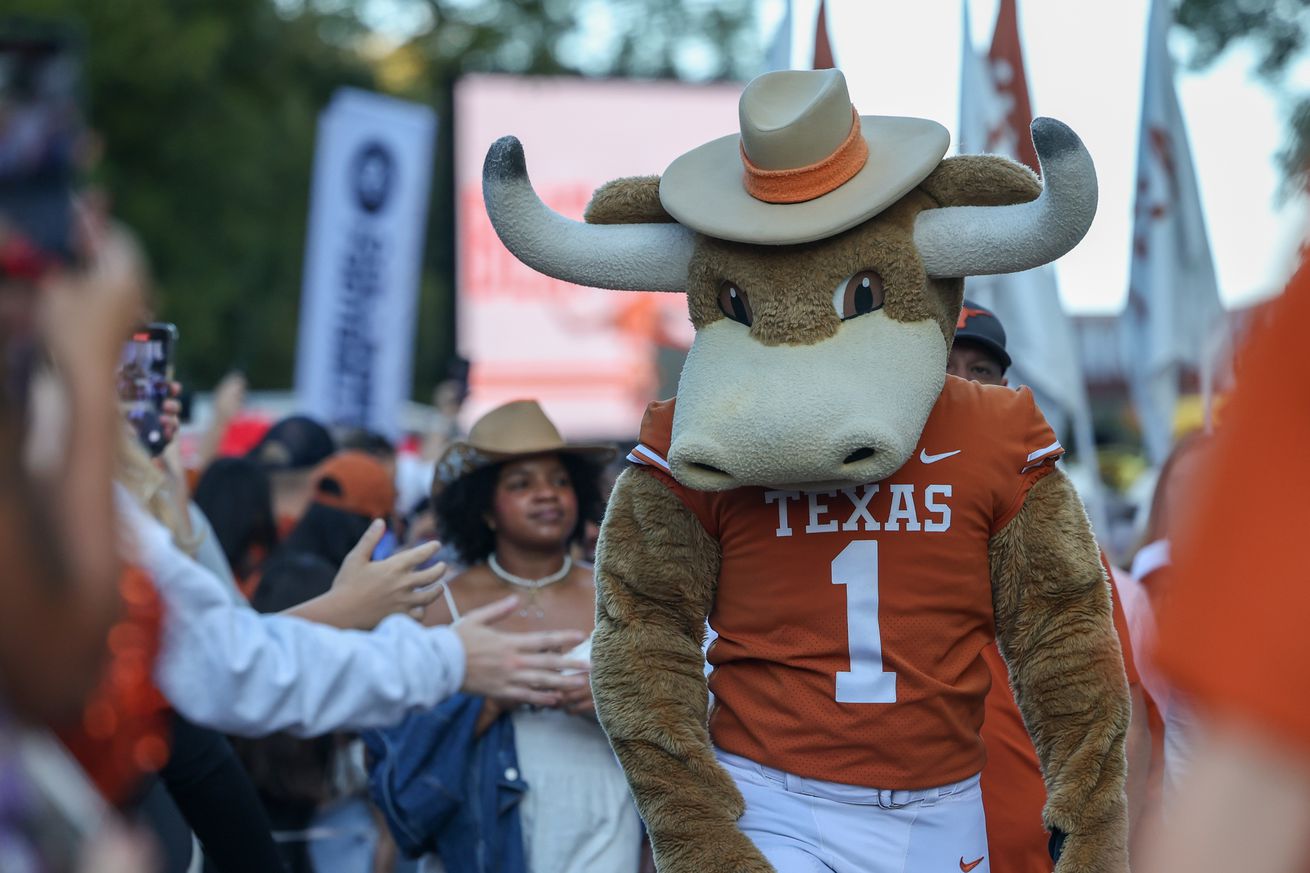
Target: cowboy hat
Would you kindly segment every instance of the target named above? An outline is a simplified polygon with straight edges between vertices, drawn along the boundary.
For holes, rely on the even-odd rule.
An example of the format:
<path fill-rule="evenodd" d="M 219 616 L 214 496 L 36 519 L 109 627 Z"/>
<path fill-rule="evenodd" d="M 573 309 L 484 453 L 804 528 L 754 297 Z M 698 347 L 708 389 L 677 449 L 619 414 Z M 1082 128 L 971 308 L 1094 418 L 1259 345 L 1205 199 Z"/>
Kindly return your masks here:
<path fill-rule="evenodd" d="M 660 178 L 660 199 L 666 211 L 681 224 L 712 237 L 741 242 L 775 245 L 796 244 L 826 238 L 863 222 L 889 206 L 927 177 L 943 158 L 950 140 L 947 130 L 936 122 L 920 118 L 858 115 L 851 104 L 844 75 L 836 69 L 808 71 L 781 71 L 758 76 L 746 86 L 739 103 L 740 133 L 719 138 L 678 157 Z"/>
<path fill-rule="evenodd" d="M 535 400 L 517 400 L 492 409 L 474 423 L 466 439 L 454 442 L 445 451 L 436 466 L 436 479 L 446 485 L 480 468 L 512 459 L 543 454 L 571 454 L 590 458 L 601 464 L 616 455 L 614 447 L 600 444 L 571 444 L 566 442 Z"/>

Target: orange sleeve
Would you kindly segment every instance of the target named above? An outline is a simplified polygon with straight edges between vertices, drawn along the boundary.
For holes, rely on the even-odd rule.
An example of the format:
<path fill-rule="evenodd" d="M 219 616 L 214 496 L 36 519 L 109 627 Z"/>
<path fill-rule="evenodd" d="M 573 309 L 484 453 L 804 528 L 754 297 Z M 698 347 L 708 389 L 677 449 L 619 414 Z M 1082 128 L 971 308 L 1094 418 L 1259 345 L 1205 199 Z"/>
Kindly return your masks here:
<path fill-rule="evenodd" d="M 999 472 L 1004 477 L 998 495 L 993 533 L 1002 529 L 1021 509 L 1027 494 L 1034 484 L 1053 470 L 1055 462 L 1063 455 L 1064 450 L 1055 433 L 1038 408 L 1029 388 L 1023 387 L 1017 391 L 1009 392 L 1005 403 L 999 405 L 993 427 L 1006 429 L 1011 436 L 1002 447 L 999 462 L 1004 465 Z"/>
<path fill-rule="evenodd" d="M 1270 304 L 1269 318 L 1253 328 L 1238 360 L 1237 387 L 1225 410 L 1205 471 L 1188 505 L 1194 510 L 1174 534 L 1175 583 L 1161 610 L 1157 658 L 1164 672 L 1203 707 L 1241 717 L 1267 729 L 1276 736 L 1310 751 L 1310 703 L 1303 692 L 1310 672 L 1310 583 L 1301 546 L 1310 522 L 1310 467 L 1300 455 L 1310 438 L 1310 406 L 1305 379 L 1297 365 L 1310 319 L 1310 265 L 1304 262 L 1283 296 Z"/>
<path fill-rule="evenodd" d="M 1121 649 L 1128 685 L 1139 686 L 1142 682 L 1137 668 L 1127 618 L 1122 605 L 1112 570 L 1103 551 L 1100 556 L 1102 565 L 1106 572 L 1109 585 L 1111 589 L 1113 622 L 1121 645 Z"/>
<path fill-rule="evenodd" d="M 671 490 L 685 506 L 695 514 L 702 525 L 712 536 L 717 536 L 717 523 L 712 504 L 712 495 L 686 488 L 669 473 L 667 458 L 671 442 L 671 433 L 675 400 L 653 402 L 649 405 L 644 415 L 639 435 L 639 442 L 627 456 L 629 461 L 651 475 Z"/>

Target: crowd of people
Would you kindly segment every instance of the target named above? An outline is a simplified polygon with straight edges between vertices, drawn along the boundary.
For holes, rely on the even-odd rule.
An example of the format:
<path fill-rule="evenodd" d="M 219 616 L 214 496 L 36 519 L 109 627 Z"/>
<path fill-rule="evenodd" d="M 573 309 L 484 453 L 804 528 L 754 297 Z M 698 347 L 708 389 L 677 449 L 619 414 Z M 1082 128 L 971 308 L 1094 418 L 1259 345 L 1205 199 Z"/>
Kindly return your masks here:
<path fill-rule="evenodd" d="M 149 315 L 143 263 L 128 234 L 105 219 L 97 228 L 85 270 L 5 271 L 2 287 L 9 349 L 33 349 L 30 378 L 16 388 L 11 365 L 3 409 L 5 550 L 13 569 L 4 588 L 2 683 L 14 809 L 7 809 L 0 867 L 7 871 L 74 869 L 65 854 L 80 850 L 87 870 L 197 869 L 201 857 L 218 870 L 372 869 L 393 850 L 367 796 L 368 775 L 359 734 L 463 697 L 487 702 L 487 723 L 518 717 L 519 706 L 561 715 L 563 723 L 537 716 L 538 745 L 574 728 L 594 767 L 605 742 L 590 713 L 584 644 L 591 620 L 584 540 L 599 519 L 601 466 L 580 466 L 568 446 L 553 467 L 542 467 L 541 452 L 458 478 L 412 507 L 398 507 L 394 449 L 376 434 L 340 434 L 302 415 L 279 421 L 242 457 L 216 457 L 201 470 L 184 470 L 175 447 L 151 458 L 119 406 L 116 373 L 124 338 Z M 41 784 L 50 770 L 31 764 L 59 749 L 64 772 L 86 774 L 65 791 Z M 434 499 L 441 518 L 478 518 L 485 528 L 450 528 L 442 555 L 434 536 Z M 522 587 L 552 561 L 569 569 L 558 586 Z M 621 831 L 635 867 L 641 835 L 630 807 Z M 101 830 L 102 821 L 138 822 L 150 839 Z M 177 431 L 178 403 L 163 401 L 160 418 L 170 439 Z M 623 789 L 618 766 L 606 758 L 609 798 Z M 541 805 L 536 830 L 551 833 L 553 807 Z M 37 802 L 46 793 L 77 799 L 66 809 Z M 470 569 L 443 586 L 456 560 Z M 538 851 L 563 851 L 542 836 Z M 478 578 L 488 563 L 501 575 Z"/>
<path fill-rule="evenodd" d="M 624 772 L 598 719 L 589 677 L 597 608 L 593 560 L 609 491 L 631 445 L 571 443 L 532 398 L 495 407 L 460 433 L 449 415 L 409 453 L 379 434 L 294 415 L 278 421 L 237 452 L 227 437 L 241 400 L 238 380 L 218 389 L 214 420 L 189 467 L 177 447 L 180 385 L 166 385 L 149 438 L 129 420 L 121 393 L 124 342 L 152 315 L 143 256 L 129 232 L 90 204 L 79 213 L 76 265 L 42 257 L 18 228 L 0 221 L 0 550 L 9 565 L 0 589 L 0 872 L 185 873 L 280 873 L 636 873 L 653 870 L 654 857 Z M 1303 864 L 1310 824 L 1310 718 L 1299 696 L 1310 660 L 1301 619 L 1310 597 L 1295 558 L 1303 468 L 1280 457 L 1310 426 L 1288 362 L 1310 297 L 1304 270 L 1253 334 L 1219 432 L 1188 435 L 1161 470 L 1142 543 L 1128 569 L 1102 556 L 1131 701 L 1125 741 L 1129 855 L 1139 869 L 1279 873 Z M 1044 777 L 1000 650 L 993 642 L 978 653 L 991 675 L 981 735 L 988 761 L 980 776 L 988 851 L 960 860 L 961 873 L 1052 871 L 1066 834 L 1046 830 Z M 965 299 L 948 362 L 949 377 L 1008 389 L 1006 331 L 994 314 Z"/>
<path fill-rule="evenodd" d="M 73 869 L 73 851 L 87 870 L 259 870 L 636 871 L 651 864 L 636 807 L 595 715 L 587 676 L 595 594 L 591 557 L 607 490 L 619 468 L 614 446 L 566 442 L 536 401 L 516 401 L 485 414 L 464 437 L 437 440 L 431 456 L 406 459 L 431 472 L 429 492 L 406 506 L 398 496 L 396 447 L 376 433 L 333 431 L 305 415 L 282 419 L 241 455 L 222 454 L 222 434 L 202 435 L 201 469 L 183 469 L 175 448 L 151 458 L 114 398 L 119 344 L 146 312 L 142 263 L 127 233 L 105 222 L 87 270 L 28 277 L 5 274 L 2 292 L 11 312 L 31 311 L 5 325 L 10 335 L 38 338 L 42 352 L 23 391 L 5 394 L 3 535 L 11 566 L 0 609 L 5 758 L 10 777 L 0 861 L 5 870 Z M 1198 433 L 1180 441 L 1162 476 L 1131 574 L 1105 561 L 1132 698 L 1127 783 L 1135 860 L 1145 859 L 1171 799 L 1183 796 L 1194 756 L 1198 719 L 1152 659 L 1157 615 L 1174 586 L 1169 534 L 1192 494 L 1212 438 Z M 1037 872 L 1052 866 L 1039 763 L 1010 690 L 1005 663 L 993 643 L 982 653 L 993 675 L 982 732 L 989 758 L 982 777 L 992 869 Z M 992 313 L 965 301 L 948 365 L 951 376 L 1004 387 L 1010 362 L 1003 326 Z M 56 790 L 42 761 L 52 757 L 86 778 L 77 791 Z M 176 433 L 177 402 L 161 405 L 165 431 Z"/>

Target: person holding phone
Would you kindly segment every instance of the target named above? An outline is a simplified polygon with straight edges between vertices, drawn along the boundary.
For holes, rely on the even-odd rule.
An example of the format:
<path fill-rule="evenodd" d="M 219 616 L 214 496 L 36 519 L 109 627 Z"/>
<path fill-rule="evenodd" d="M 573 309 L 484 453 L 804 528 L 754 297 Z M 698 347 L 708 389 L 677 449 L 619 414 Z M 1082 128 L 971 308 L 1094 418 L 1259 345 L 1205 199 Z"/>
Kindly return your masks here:
<path fill-rule="evenodd" d="M 145 284 L 138 252 L 127 233 L 82 203 L 75 213 L 71 189 L 61 181 L 39 181 L 11 162 L 9 130 L 0 125 L 0 394 L 0 551 L 6 558 L 5 584 L 0 587 L 0 765 L 7 801 L 0 810 L 0 836 L 7 870 L 66 868 L 78 857 L 77 869 L 121 873 L 155 869 L 151 847 L 138 833 L 125 831 L 96 792 L 43 731 L 76 719 L 98 680 L 105 657 L 105 638 L 121 609 L 116 527 L 112 493 L 115 436 L 121 425 L 113 400 L 112 377 L 121 339 L 141 313 Z M 0 34 L 0 54 L 7 65 L 15 51 L 62 65 L 65 47 L 56 41 L 42 46 Z M 9 78 L 0 83 L 0 115 L 29 95 L 14 95 Z M 37 451 L 55 430 L 69 435 L 53 458 Z M 36 737 L 46 749 L 37 768 L 27 770 Z M 63 773 L 51 782 L 52 763 Z"/>
<path fill-rule="evenodd" d="M 122 337 L 140 316 L 146 287 L 139 253 L 127 234 L 76 193 L 87 136 L 80 107 L 80 47 L 68 32 L 7 20 L 0 34 L 0 547 L 7 560 L 7 584 L 0 593 L 0 691 L 19 714 L 38 719 L 64 716 L 77 709 L 90 690 L 103 655 L 104 636 L 117 611 L 119 570 L 111 487 L 117 417 L 110 385 Z M 38 452 L 54 427 L 70 434 L 57 456 Z"/>
<path fill-rule="evenodd" d="M 112 482 L 115 436 L 121 425 L 113 400 L 112 375 L 120 339 L 140 313 L 144 286 L 133 246 L 121 230 L 105 228 L 106 233 L 87 234 L 82 265 L 51 258 L 41 264 L 0 255 L 0 306 L 7 311 L 0 364 L 8 388 L 0 405 L 0 551 L 6 558 L 5 584 L 0 586 L 0 770 L 11 801 L 0 808 L 0 841 L 6 848 L 6 862 L 17 872 L 28 861 L 39 867 L 80 856 L 78 869 L 119 873 L 154 870 L 154 852 L 140 834 L 124 830 L 85 778 L 70 773 L 55 786 L 28 779 L 24 758 L 34 731 L 75 720 L 95 686 L 105 661 L 105 639 L 121 608 Z M 29 448 L 40 445 L 53 428 L 69 433 L 57 458 L 45 462 Z M 23 234 L 0 213 L 0 249 L 8 254 L 31 245 L 13 243 Z M 30 389 L 37 372 L 28 365 L 42 356 L 53 363 L 37 389 Z M 35 775 L 50 773 L 44 764 Z"/>

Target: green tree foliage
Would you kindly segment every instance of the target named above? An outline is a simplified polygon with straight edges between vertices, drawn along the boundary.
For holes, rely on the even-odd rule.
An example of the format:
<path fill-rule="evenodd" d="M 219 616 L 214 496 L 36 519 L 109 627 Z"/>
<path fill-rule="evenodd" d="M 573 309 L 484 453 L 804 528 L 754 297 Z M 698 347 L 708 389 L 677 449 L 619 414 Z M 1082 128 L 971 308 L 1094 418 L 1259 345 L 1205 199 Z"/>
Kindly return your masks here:
<path fill-rule="evenodd" d="M 293 359 L 308 180 L 317 112 L 340 84 L 372 85 L 371 71 L 355 53 L 340 48 L 340 38 L 360 30 L 350 18 L 321 15 L 285 18 L 264 0 L 8 0 L 14 14 L 77 21 L 86 36 L 88 104 L 92 123 L 104 141 L 104 157 L 97 173 L 117 214 L 143 238 L 157 283 L 158 316 L 180 325 L 180 373 L 204 388 L 232 366 L 242 367 L 259 387 L 288 385 Z"/>
<path fill-rule="evenodd" d="M 1288 102 L 1289 137 L 1280 157 L 1290 186 L 1304 190 L 1310 180 L 1310 94 L 1293 84 L 1291 74 L 1298 61 L 1304 61 L 1310 18 L 1310 0 L 1180 0 L 1175 13 L 1175 20 L 1194 40 L 1193 64 L 1202 67 L 1210 64 L 1235 43 L 1252 44 L 1258 56 L 1257 72 L 1280 90 Z"/>
<path fill-rule="evenodd" d="M 433 104 L 441 119 L 415 363 L 416 397 L 428 394 L 453 350 L 451 327 L 454 270 L 451 95 L 454 80 L 466 71 L 712 78 L 749 74 L 760 53 L 749 32 L 750 0 L 7 0 L 5 13 L 33 19 L 76 20 L 86 35 L 90 116 L 105 145 L 98 176 L 120 216 L 142 237 L 157 281 L 158 315 L 180 325 L 180 374 L 200 388 L 211 386 L 228 368 L 241 367 L 257 388 L 285 388 L 292 378 L 310 175 L 318 114 L 336 88 L 346 85 L 377 89 Z M 383 37 L 372 30 L 397 20 L 418 22 L 408 35 Z"/>

